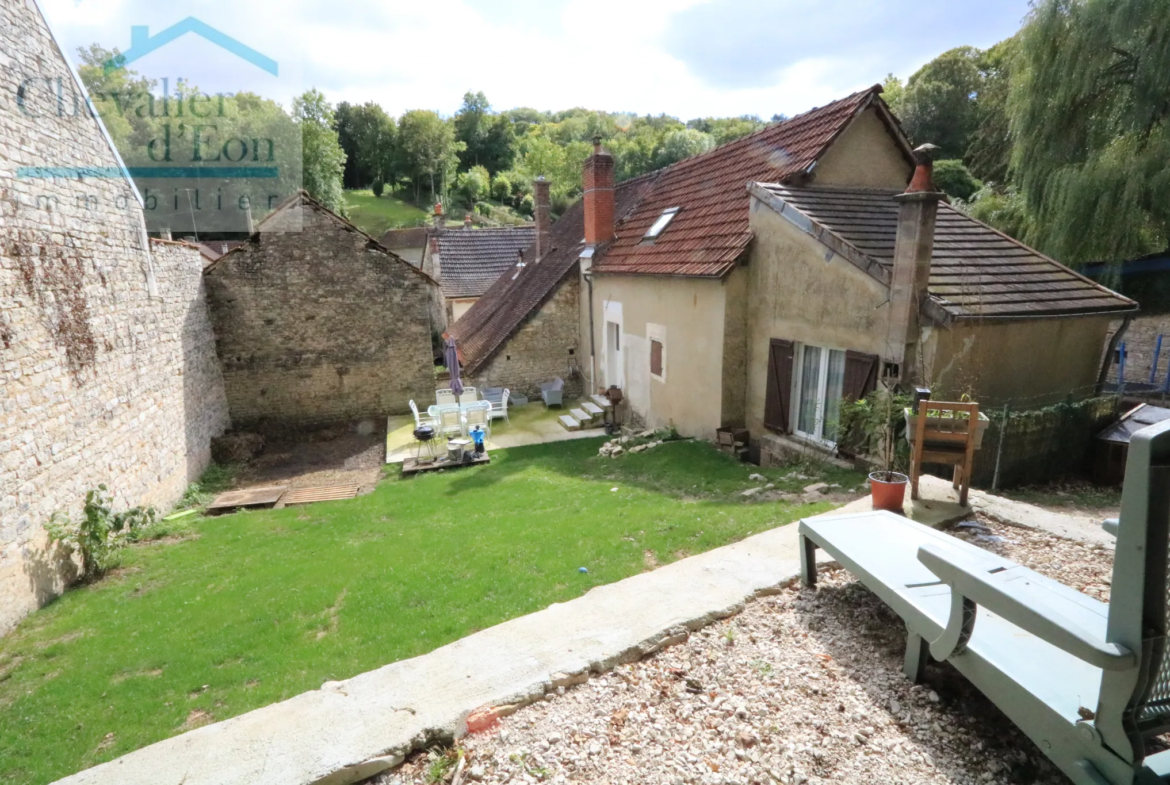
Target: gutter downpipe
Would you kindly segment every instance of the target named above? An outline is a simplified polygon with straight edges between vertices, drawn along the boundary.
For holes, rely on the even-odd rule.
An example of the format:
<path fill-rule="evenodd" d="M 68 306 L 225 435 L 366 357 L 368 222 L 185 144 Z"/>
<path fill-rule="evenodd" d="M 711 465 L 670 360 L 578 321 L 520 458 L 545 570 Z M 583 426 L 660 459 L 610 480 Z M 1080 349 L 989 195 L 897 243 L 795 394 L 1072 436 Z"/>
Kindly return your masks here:
<path fill-rule="evenodd" d="M 1095 389 L 1095 395 L 1100 396 L 1102 393 L 1108 376 L 1109 370 L 1112 365 L 1113 357 L 1119 343 L 1127 331 L 1134 317 L 1132 315 L 1124 317 L 1122 324 L 1110 339 L 1099 373 Z"/>
<path fill-rule="evenodd" d="M 590 329 L 590 392 L 586 395 L 586 399 L 596 391 L 595 381 L 595 335 L 593 297 L 592 274 L 590 271 L 583 274 L 588 287 L 589 331 Z"/>

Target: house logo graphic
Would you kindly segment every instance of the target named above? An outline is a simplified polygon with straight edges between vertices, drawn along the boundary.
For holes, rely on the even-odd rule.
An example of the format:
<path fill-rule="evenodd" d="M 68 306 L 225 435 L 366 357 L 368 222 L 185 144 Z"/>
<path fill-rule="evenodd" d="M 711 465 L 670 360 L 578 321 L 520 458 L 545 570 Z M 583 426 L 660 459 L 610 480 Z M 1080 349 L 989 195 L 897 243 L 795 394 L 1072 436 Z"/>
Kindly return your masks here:
<path fill-rule="evenodd" d="M 194 17 L 188 17 L 151 37 L 148 26 L 131 26 L 131 48 L 105 62 L 104 69 L 107 73 L 121 68 L 163 47 L 188 33 L 193 33 L 199 36 L 274 76 L 279 76 L 278 62 Z"/>

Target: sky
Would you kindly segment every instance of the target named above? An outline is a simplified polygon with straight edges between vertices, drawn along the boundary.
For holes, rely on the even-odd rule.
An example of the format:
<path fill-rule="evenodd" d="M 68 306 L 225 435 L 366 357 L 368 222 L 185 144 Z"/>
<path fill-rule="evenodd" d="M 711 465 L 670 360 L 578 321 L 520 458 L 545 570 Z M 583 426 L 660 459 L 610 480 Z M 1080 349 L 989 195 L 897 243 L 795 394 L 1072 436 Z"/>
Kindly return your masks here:
<path fill-rule="evenodd" d="M 576 107 L 682 117 L 795 114 L 881 81 L 889 73 L 905 78 L 942 51 L 964 44 L 984 48 L 1015 33 L 1028 10 L 1028 0 L 527 0 L 330 0 L 38 0 L 62 45 L 75 61 L 77 48 L 95 43 L 124 51 L 130 48 L 130 26 L 147 26 L 153 36 L 191 15 L 280 63 L 275 77 L 190 32 L 129 66 L 153 78 L 186 78 L 208 92 L 250 90 L 283 102 L 310 85 L 321 90 L 332 103 L 377 101 L 391 116 L 420 107 L 453 115 L 466 92 L 482 90 L 497 111 L 524 105 L 546 110 Z"/>

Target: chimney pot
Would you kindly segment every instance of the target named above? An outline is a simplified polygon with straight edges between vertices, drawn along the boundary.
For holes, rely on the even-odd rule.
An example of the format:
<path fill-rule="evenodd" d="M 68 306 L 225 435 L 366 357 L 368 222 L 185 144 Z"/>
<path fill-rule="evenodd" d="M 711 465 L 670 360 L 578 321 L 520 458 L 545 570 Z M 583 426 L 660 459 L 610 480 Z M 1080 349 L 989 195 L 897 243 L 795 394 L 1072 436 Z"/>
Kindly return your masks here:
<path fill-rule="evenodd" d="M 911 181 L 904 193 L 933 193 L 939 191 L 933 182 L 933 162 L 939 149 L 936 145 L 927 143 L 920 146 L 913 151 L 916 167 Z"/>
<path fill-rule="evenodd" d="M 465 214 L 463 221 L 463 229 L 472 229 L 472 216 L 470 212 Z"/>

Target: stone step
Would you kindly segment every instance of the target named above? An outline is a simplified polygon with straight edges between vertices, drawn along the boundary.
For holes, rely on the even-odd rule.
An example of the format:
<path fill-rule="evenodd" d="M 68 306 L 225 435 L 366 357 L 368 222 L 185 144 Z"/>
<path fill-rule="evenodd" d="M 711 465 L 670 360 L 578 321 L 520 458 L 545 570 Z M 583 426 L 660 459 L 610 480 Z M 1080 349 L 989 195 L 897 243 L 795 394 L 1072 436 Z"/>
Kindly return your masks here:
<path fill-rule="evenodd" d="M 576 431 L 581 429 L 581 422 L 571 416 L 566 414 L 559 417 L 558 420 L 565 429 L 571 431 Z"/>
<path fill-rule="evenodd" d="M 581 423 L 582 427 L 588 427 L 592 421 L 592 417 L 582 409 L 578 408 L 574 408 L 570 410 L 570 414 Z"/>
<path fill-rule="evenodd" d="M 581 408 L 593 418 L 599 417 L 604 415 L 604 411 L 602 408 L 591 402 L 586 401 L 582 403 Z"/>
<path fill-rule="evenodd" d="M 604 396 L 595 394 L 590 397 L 592 403 L 602 409 L 609 409 L 612 405 L 608 398 Z"/>

